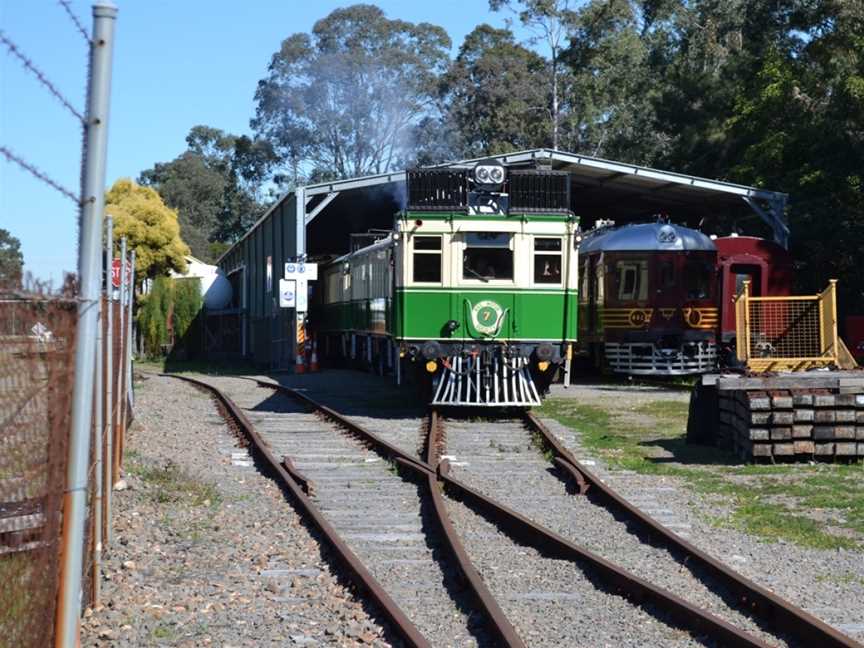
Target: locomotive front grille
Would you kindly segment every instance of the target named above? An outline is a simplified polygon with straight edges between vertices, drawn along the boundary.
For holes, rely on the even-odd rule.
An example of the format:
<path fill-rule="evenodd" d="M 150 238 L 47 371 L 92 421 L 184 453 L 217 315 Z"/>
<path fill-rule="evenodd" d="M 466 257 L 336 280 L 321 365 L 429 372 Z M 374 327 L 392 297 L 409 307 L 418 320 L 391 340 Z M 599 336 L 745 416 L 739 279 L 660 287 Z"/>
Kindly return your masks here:
<path fill-rule="evenodd" d="M 645 343 L 606 343 L 604 346 L 606 362 L 611 370 L 617 373 L 637 375 L 685 375 L 707 373 L 715 370 L 717 366 L 717 345 L 709 342 L 699 342 L 685 343 L 679 348 L 663 349 L 650 342 Z"/>
<path fill-rule="evenodd" d="M 452 406 L 525 407 L 541 405 L 541 399 L 530 373 L 528 359 L 521 357 L 506 358 L 495 355 L 484 364 L 483 354 L 450 356 L 445 364 L 432 401 L 432 405 Z"/>

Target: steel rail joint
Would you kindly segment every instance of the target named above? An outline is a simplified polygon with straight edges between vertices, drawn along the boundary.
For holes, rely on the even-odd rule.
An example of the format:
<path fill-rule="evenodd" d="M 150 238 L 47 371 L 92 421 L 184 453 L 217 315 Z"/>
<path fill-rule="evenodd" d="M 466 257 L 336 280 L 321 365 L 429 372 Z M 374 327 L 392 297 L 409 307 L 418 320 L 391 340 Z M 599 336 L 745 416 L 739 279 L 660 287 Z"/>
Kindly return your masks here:
<path fill-rule="evenodd" d="M 205 382 L 190 377 L 164 373 L 160 376 L 176 378 L 207 389 L 217 398 L 244 433 L 254 449 L 288 488 L 305 515 L 323 535 L 353 576 L 354 583 L 369 593 L 406 644 L 415 648 L 431 648 L 430 644 L 390 596 L 345 543 L 291 475 L 278 461 L 262 438 L 255 430 L 253 425 L 235 403 L 217 388 Z"/>
<path fill-rule="evenodd" d="M 777 632 L 793 632 L 797 638 L 807 640 L 812 645 L 851 648 L 861 648 L 861 644 L 848 637 L 819 619 L 740 574 L 673 532 L 632 505 L 608 486 L 581 463 L 533 413 L 525 412 L 524 417 L 529 426 L 539 433 L 554 451 L 560 461 L 555 462 L 578 481 L 580 477 L 622 511 L 665 541 L 667 545 L 687 554 L 691 560 L 704 567 L 734 593 L 742 603 L 748 604 L 751 615 L 768 620 Z"/>

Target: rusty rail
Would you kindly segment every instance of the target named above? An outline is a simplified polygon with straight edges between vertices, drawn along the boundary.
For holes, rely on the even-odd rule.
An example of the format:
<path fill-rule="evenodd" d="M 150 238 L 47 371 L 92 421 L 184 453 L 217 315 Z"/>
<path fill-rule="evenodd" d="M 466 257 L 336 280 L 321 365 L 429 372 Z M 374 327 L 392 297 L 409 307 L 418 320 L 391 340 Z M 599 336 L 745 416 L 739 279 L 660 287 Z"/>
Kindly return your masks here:
<path fill-rule="evenodd" d="M 580 491 L 584 492 L 582 485 L 587 484 L 609 504 L 646 529 L 654 538 L 661 539 L 668 549 L 683 552 L 686 557 L 684 564 L 691 570 L 697 565 L 703 568 L 732 592 L 752 616 L 762 619 L 776 632 L 788 633 L 812 646 L 829 647 L 862 648 L 860 644 L 807 612 L 755 583 L 682 538 L 631 504 L 602 481 L 575 458 L 534 414 L 526 411 L 523 415 L 528 428 L 540 434 L 547 446 L 554 453 L 554 463 L 580 486 Z"/>
<path fill-rule="evenodd" d="M 636 576 L 584 548 L 577 545 L 455 479 L 449 476 L 449 462 L 445 459 L 433 467 L 428 461 L 417 459 L 332 409 L 319 403 L 304 393 L 269 381 L 254 379 L 260 386 L 270 388 L 295 398 L 311 406 L 354 435 L 380 454 L 418 475 L 436 479 L 456 498 L 467 502 L 493 520 L 513 538 L 531 546 L 544 555 L 566 560 L 588 567 L 603 576 L 616 593 L 622 593 L 637 606 L 647 601 L 655 604 L 678 626 L 696 633 L 709 635 L 725 646 L 748 648 L 765 648 L 770 645 L 668 591 Z M 431 437 L 427 445 L 427 459 L 435 447 Z"/>
<path fill-rule="evenodd" d="M 448 516 L 443 498 L 439 490 L 435 471 L 429 468 L 436 455 L 436 449 L 440 443 L 435 411 L 430 413 L 426 446 L 426 461 L 422 462 L 405 453 L 397 447 L 381 439 L 332 409 L 319 403 L 304 393 L 266 381 L 255 380 L 261 386 L 271 388 L 298 400 L 320 413 L 337 425 L 343 428 L 379 453 L 421 478 L 426 478 L 430 496 L 443 537 L 451 556 L 468 583 L 469 593 L 477 606 L 485 613 L 489 630 L 496 638 L 496 645 L 512 648 L 525 648 L 525 645 L 472 564 Z"/>
<path fill-rule="evenodd" d="M 314 503 L 308 497 L 301 486 L 272 453 L 268 446 L 245 415 L 235 403 L 217 388 L 206 382 L 180 375 L 160 374 L 164 376 L 176 378 L 206 389 L 216 397 L 245 436 L 255 453 L 289 490 L 306 518 L 320 531 L 328 543 L 347 567 L 356 585 L 367 592 L 378 605 L 395 630 L 407 645 L 417 648 L 430 648 L 430 644 L 341 538 Z"/>
<path fill-rule="evenodd" d="M 449 518 L 444 500 L 438 485 L 437 475 L 432 472 L 426 472 L 428 488 L 439 523 L 444 533 L 444 538 L 453 556 L 470 585 L 472 596 L 491 621 L 490 625 L 497 637 L 499 645 L 515 648 L 526 646 L 510 622 L 472 563 L 458 535 Z M 425 459 L 427 465 L 438 465 L 443 442 L 437 411 L 431 410 L 429 414 Z"/>

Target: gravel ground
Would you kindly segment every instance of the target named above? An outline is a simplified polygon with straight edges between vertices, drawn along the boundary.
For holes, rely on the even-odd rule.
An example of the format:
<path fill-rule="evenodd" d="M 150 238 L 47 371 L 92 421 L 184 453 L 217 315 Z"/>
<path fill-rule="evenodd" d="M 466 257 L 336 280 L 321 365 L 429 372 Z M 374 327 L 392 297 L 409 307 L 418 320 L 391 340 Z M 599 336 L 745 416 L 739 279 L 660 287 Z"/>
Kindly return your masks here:
<path fill-rule="evenodd" d="M 860 552 L 808 550 L 783 542 L 770 544 L 732 529 L 719 529 L 710 523 L 709 514 L 717 508 L 677 478 L 607 470 L 597 458 L 589 455 L 580 444 L 578 431 L 566 428 L 554 421 L 544 420 L 551 430 L 601 477 L 622 494 L 704 550 L 732 565 L 736 570 L 860 640 L 864 639 L 864 563 Z M 347 414 L 408 451 L 416 452 L 424 409 L 408 390 L 397 391 L 391 379 L 350 371 L 331 371 L 305 376 L 280 375 L 274 378 L 284 384 L 309 390 L 312 396 Z M 574 587 L 566 592 L 571 595 L 588 590 L 592 602 L 605 601 L 596 613 L 592 610 L 587 628 L 573 627 L 594 637 L 592 645 L 665 645 L 686 643 L 690 638 L 668 627 L 646 612 L 636 609 L 619 597 L 611 596 L 606 602 L 589 582 L 583 587 Z M 482 531 L 483 520 L 472 520 L 473 513 L 458 503 L 449 503 L 458 528 L 478 530 L 467 535 L 465 544 L 484 576 L 488 565 L 490 588 L 504 592 L 504 607 L 526 601 L 508 581 L 496 552 L 488 549 L 498 532 L 491 526 Z M 687 400 L 688 393 L 653 387 L 626 385 L 582 385 L 570 385 L 567 390 L 553 386 L 553 394 L 601 406 L 625 402 L 632 407 L 655 400 Z M 536 644 L 535 621 L 527 620 L 527 626 L 517 625 L 531 645 Z M 635 625 L 615 622 L 633 615 L 645 617 Z M 542 631 L 553 617 L 537 617 L 536 623 Z M 519 558 L 529 565 L 531 550 L 523 547 Z M 125 575 L 117 562 L 113 569 L 118 578 Z M 580 571 L 574 570 L 569 577 L 579 584 Z M 541 581 L 531 584 L 539 591 L 549 584 Z M 553 604 L 547 596 L 548 615 L 560 601 Z M 571 613 L 577 603 L 575 598 L 568 603 Z M 537 575 L 537 562 L 527 576 Z M 553 575 L 560 565 L 551 567 Z"/>
<path fill-rule="evenodd" d="M 750 632 L 768 642 L 780 645 L 772 636 L 764 633 L 748 618 L 729 608 L 717 594 L 695 577 L 665 550 L 644 543 L 629 531 L 627 525 L 587 498 L 568 494 L 566 483 L 557 477 L 551 465 L 532 444 L 530 434 L 520 420 L 492 419 L 482 421 L 450 419 L 446 421 L 447 439 L 447 454 L 451 459 L 453 476 L 619 566 Z M 513 479 L 513 473 L 520 475 L 520 479 Z"/>
<path fill-rule="evenodd" d="M 545 558 L 532 548 L 516 544 L 496 527 L 461 503 L 448 499 L 447 504 L 449 515 L 473 563 L 503 610 L 528 646 L 603 648 L 657 646 L 672 647 L 702 645 L 687 634 L 660 622 L 648 611 L 635 607 L 625 599 L 597 588 L 579 567 L 567 561 Z"/>
<path fill-rule="evenodd" d="M 744 575 L 802 608 L 858 641 L 864 643 L 864 553 L 848 549 L 822 550 L 804 548 L 781 540 L 771 543 L 733 529 L 718 527 L 711 523 L 710 517 L 718 505 L 689 488 L 687 482 L 675 477 L 637 474 L 622 470 L 609 471 L 602 461 L 585 450 L 580 442 L 579 433 L 549 419 L 543 421 L 581 461 L 586 461 L 594 472 L 627 499 L 652 513 L 657 519 L 711 555 L 725 562 Z M 620 410 L 622 402 L 633 407 L 658 399 L 688 401 L 688 392 L 647 386 L 603 384 L 578 384 L 565 388 L 555 385 L 552 396 L 576 399 L 584 403 Z"/>
<path fill-rule="evenodd" d="M 471 617 L 472 609 L 453 573 L 440 558 L 444 553 L 437 543 L 438 529 L 423 491 L 425 487 L 404 481 L 389 464 L 354 440 L 338 432 L 331 423 L 322 421 L 293 399 L 244 379 L 208 378 L 208 382 L 224 390 L 245 413 L 276 455 L 290 457 L 298 470 L 314 483 L 314 500 L 342 538 L 433 646 L 476 646 L 478 641 L 488 643 Z"/>
<path fill-rule="evenodd" d="M 275 484 L 255 471 L 245 450 L 239 448 L 210 398 L 190 386 L 170 378 L 150 377 L 137 387 L 136 421 L 127 438 L 126 490 L 115 493 L 114 540 L 103 568 L 103 606 L 87 613 L 83 627 L 83 646 L 240 646 L 389 645 L 374 618 L 334 575 L 314 539 Z"/>

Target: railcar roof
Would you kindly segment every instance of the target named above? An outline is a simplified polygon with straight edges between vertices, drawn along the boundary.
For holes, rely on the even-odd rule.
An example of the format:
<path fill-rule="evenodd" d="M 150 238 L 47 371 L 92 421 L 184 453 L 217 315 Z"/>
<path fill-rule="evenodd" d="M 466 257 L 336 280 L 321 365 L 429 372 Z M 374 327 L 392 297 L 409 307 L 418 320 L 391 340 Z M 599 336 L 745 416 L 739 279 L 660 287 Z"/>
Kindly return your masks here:
<path fill-rule="evenodd" d="M 606 252 L 617 251 L 716 251 L 716 246 L 712 240 L 702 232 L 678 225 L 666 223 L 648 223 L 644 224 L 631 224 L 620 227 L 604 228 L 588 234 L 579 247 L 580 254 L 602 251 Z"/>

